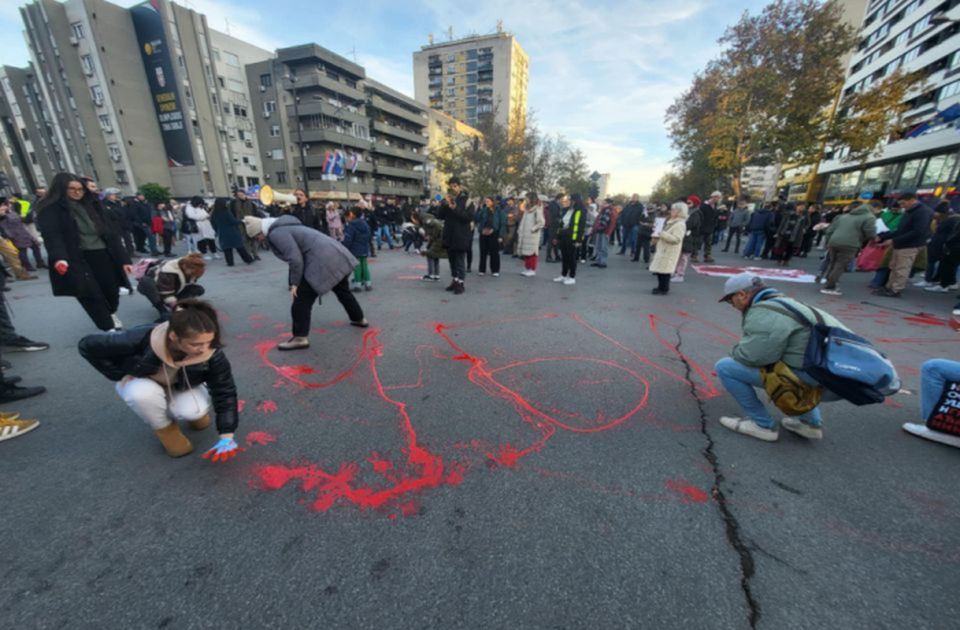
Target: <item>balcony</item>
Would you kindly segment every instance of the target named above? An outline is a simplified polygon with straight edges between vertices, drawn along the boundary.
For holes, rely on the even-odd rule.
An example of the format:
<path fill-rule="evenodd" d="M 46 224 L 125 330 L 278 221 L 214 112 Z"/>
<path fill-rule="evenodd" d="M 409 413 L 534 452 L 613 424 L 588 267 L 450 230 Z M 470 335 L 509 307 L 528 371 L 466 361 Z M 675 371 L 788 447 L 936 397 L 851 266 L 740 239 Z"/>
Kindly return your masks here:
<path fill-rule="evenodd" d="M 298 108 L 300 117 L 317 115 L 328 116 L 332 118 L 364 124 L 368 121 L 367 117 L 362 106 L 359 107 L 357 113 L 353 113 L 345 108 L 339 108 L 329 103 L 301 97 L 301 102 Z M 294 108 L 292 104 L 286 106 L 287 115 L 292 119 L 294 116 Z"/>
<path fill-rule="evenodd" d="M 379 141 L 373 143 L 373 152 L 385 155 L 396 157 L 403 159 L 422 163 L 426 163 L 426 158 L 423 154 L 387 145 Z"/>
<path fill-rule="evenodd" d="M 324 198 L 330 198 L 330 195 L 323 195 L 322 193 L 329 192 L 346 193 L 348 186 L 344 180 L 325 180 L 310 178 L 311 197 L 316 193 L 320 193 L 317 197 Z M 371 182 L 356 183 L 351 181 L 349 184 L 349 191 L 352 198 L 356 193 L 365 194 L 373 194 L 375 191 L 375 184 Z M 342 196 L 338 198 L 346 198 Z"/>
<path fill-rule="evenodd" d="M 423 126 L 427 124 L 427 118 L 423 115 L 392 104 L 381 97 L 374 95 L 370 101 L 373 107 L 392 114 Z"/>
<path fill-rule="evenodd" d="M 324 142 L 332 144 L 363 149 L 369 149 L 372 142 L 368 139 L 359 138 L 354 136 L 337 132 L 332 130 L 322 129 L 304 129 L 302 132 L 302 140 L 304 143 L 319 142 Z M 294 128 L 292 132 L 294 139 L 296 139 L 296 131 Z"/>
<path fill-rule="evenodd" d="M 329 78 L 324 74 L 315 71 L 308 74 L 300 75 L 296 84 L 298 95 L 302 95 L 300 91 L 312 87 L 323 87 L 332 91 L 343 95 L 356 101 L 364 101 L 364 93 L 359 89 L 353 88 L 344 83 Z"/>
<path fill-rule="evenodd" d="M 428 141 L 426 137 L 420 134 L 396 127 L 383 122 L 374 120 L 371 128 L 383 134 L 409 141 L 422 146 L 426 145 Z"/>
<path fill-rule="evenodd" d="M 325 157 L 324 153 L 307 155 L 304 160 L 307 168 L 322 168 L 324 165 Z M 357 164 L 356 173 L 373 173 L 373 165 L 368 161 L 361 161 Z M 299 166 L 299 158 L 298 155 L 295 159 L 297 165 Z M 349 156 L 347 156 L 348 164 L 349 162 Z M 334 150 L 334 147 L 329 150 Z"/>
<path fill-rule="evenodd" d="M 423 191 L 422 187 L 418 186 L 409 187 L 391 186 L 380 184 L 376 184 L 376 193 L 382 195 L 387 195 L 407 197 L 419 197 Z"/>
<path fill-rule="evenodd" d="M 423 172 L 405 168 L 377 165 L 376 170 L 376 174 L 379 176 L 414 180 L 419 182 L 423 180 Z"/>

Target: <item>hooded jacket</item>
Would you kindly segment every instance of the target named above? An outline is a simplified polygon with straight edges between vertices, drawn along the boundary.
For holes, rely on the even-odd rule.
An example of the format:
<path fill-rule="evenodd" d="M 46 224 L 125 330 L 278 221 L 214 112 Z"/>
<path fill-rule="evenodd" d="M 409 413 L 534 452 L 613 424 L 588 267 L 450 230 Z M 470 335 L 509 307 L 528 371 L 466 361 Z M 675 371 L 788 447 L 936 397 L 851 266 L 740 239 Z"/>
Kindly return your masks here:
<path fill-rule="evenodd" d="M 140 326 L 126 331 L 94 334 L 87 336 L 80 340 L 78 347 L 81 356 L 102 374 L 112 381 L 119 381 L 125 377 L 148 378 L 162 384 L 168 392 L 185 391 L 203 384 L 207 386 L 213 402 L 218 433 L 235 433 L 238 423 L 237 393 L 230 364 L 222 349 L 213 349 L 200 356 L 177 361 L 170 356 L 166 346 L 166 339 L 169 323 L 160 324 Z"/>
<path fill-rule="evenodd" d="M 849 213 L 837 216 L 826 231 L 827 244 L 832 247 L 841 247 L 858 249 L 877 236 L 876 220 L 869 205 L 864 204 L 853 209 Z"/>

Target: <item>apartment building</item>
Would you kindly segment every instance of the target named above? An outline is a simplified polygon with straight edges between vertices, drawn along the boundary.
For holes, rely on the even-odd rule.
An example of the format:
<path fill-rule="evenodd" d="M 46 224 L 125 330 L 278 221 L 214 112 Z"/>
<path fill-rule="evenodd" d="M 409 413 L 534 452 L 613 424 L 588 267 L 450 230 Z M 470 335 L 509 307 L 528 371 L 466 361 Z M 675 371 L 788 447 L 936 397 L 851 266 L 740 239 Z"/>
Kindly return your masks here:
<path fill-rule="evenodd" d="M 5 66 L 0 68 L 0 152 L 0 170 L 5 177 L 11 192 L 32 193 L 35 188 L 46 186 L 55 174 L 65 168 L 55 136 L 52 118 L 40 93 L 33 67 L 19 68 Z"/>
<path fill-rule="evenodd" d="M 494 116 L 494 122 L 508 129 L 512 137 L 523 132 L 527 111 L 527 93 L 529 73 L 529 58 L 513 35 L 502 31 L 492 35 L 476 36 L 424 46 L 413 55 L 415 96 L 418 101 L 475 127 L 487 116 Z"/>
<path fill-rule="evenodd" d="M 895 197 L 902 192 L 915 191 L 922 196 L 938 197 L 955 191 L 960 137 L 957 126 L 960 116 L 960 0 L 870 0 L 862 22 L 860 43 L 851 61 L 842 93 L 850 94 L 863 90 L 898 69 L 924 72 L 927 77 L 926 85 L 908 96 L 903 129 L 875 155 L 862 164 L 846 161 L 847 150 L 841 147 L 826 156 L 820 166 L 820 173 L 826 176 L 821 195 L 825 203 L 839 204 L 853 199 L 861 192 L 871 192 L 876 197 Z"/>
<path fill-rule="evenodd" d="M 264 182 L 280 190 L 306 189 L 312 199 L 359 199 L 361 195 L 418 197 L 423 187 L 427 120 L 425 108 L 414 100 L 366 76 L 364 68 L 316 44 L 306 44 L 278 50 L 275 59 L 250 65 L 246 68 L 260 149 L 264 158 Z M 333 169 L 331 160 L 341 160 L 340 164 Z"/>
<path fill-rule="evenodd" d="M 27 42 L 38 74 L 39 91 L 49 108 L 64 169 L 96 177 L 102 188 L 115 187 L 130 195 L 143 183 L 153 182 L 170 188 L 175 196 L 184 197 L 199 194 L 228 194 L 234 185 L 258 180 L 257 146 L 251 123 L 233 111 L 233 103 L 246 104 L 245 80 L 240 58 L 249 61 L 268 58 L 271 54 L 209 28 L 204 15 L 166 0 L 154 0 L 126 8 L 101 0 L 35 0 L 21 8 Z M 230 111 L 225 113 L 223 103 L 230 103 Z"/>
<path fill-rule="evenodd" d="M 742 168 L 740 183 L 742 194 L 748 195 L 752 201 L 769 201 L 775 198 L 777 194 L 777 184 L 781 169 L 779 165 L 771 165 L 769 166 L 750 166 Z"/>
<path fill-rule="evenodd" d="M 427 155 L 427 186 L 432 194 L 446 192 L 448 179 L 455 174 L 442 171 L 437 168 L 431 157 L 435 152 L 442 151 L 449 146 L 459 149 L 469 149 L 476 142 L 482 142 L 483 134 L 478 130 L 450 116 L 439 110 L 430 108 L 428 112 L 429 117 Z"/>

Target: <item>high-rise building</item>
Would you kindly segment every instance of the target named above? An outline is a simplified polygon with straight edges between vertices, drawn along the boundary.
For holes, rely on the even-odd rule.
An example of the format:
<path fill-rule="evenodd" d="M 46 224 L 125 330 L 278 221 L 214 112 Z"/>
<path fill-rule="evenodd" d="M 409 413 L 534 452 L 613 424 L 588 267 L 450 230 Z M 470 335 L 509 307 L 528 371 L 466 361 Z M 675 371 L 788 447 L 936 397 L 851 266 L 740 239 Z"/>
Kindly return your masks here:
<path fill-rule="evenodd" d="M 358 199 L 360 195 L 416 197 L 423 191 L 427 119 L 425 108 L 414 100 L 366 76 L 364 68 L 316 44 L 307 44 L 278 50 L 275 60 L 247 65 L 247 72 L 260 147 L 265 158 L 265 182 L 278 189 L 306 188 L 312 199 Z"/>
<path fill-rule="evenodd" d="M 169 187 L 174 195 L 227 194 L 235 183 L 255 177 L 257 151 L 251 125 L 246 125 L 253 147 L 234 146 L 229 134 L 238 135 L 243 117 L 223 112 L 224 103 L 243 102 L 248 96 L 234 97 L 235 88 L 246 89 L 241 77 L 231 76 L 233 83 L 227 82 L 228 63 L 212 54 L 214 38 L 236 58 L 242 53 L 246 59 L 270 57 L 270 51 L 254 51 L 248 44 L 209 29 L 204 15 L 165 0 L 151 0 L 127 9 L 103 0 L 36 0 L 20 9 L 34 66 L 39 69 L 38 84 L 51 114 L 65 169 L 95 177 L 103 188 L 116 187 L 129 194 L 147 181 Z M 252 150 L 253 162 L 244 162 L 244 149 Z"/>
<path fill-rule="evenodd" d="M 469 149 L 476 143 L 483 142 L 483 134 L 478 130 L 436 109 L 429 109 L 428 143 L 427 150 L 428 161 L 427 166 L 428 175 L 427 180 L 430 191 L 434 194 L 446 191 L 448 179 L 458 173 L 448 173 L 438 169 L 431 157 L 434 153 L 442 151 L 449 147 L 455 150 L 464 149 Z"/>
<path fill-rule="evenodd" d="M 853 200 L 860 192 L 871 192 L 876 197 L 895 197 L 901 192 L 914 191 L 922 196 L 939 197 L 955 190 L 960 142 L 960 27 L 960 9 L 957 2 L 942 2 L 869 0 L 860 31 L 860 42 L 851 59 L 842 94 L 847 95 L 861 91 L 898 69 L 909 72 L 922 71 L 927 77 L 924 87 L 908 95 L 903 128 L 873 156 L 863 163 L 847 161 L 847 148 L 834 148 L 821 163 L 819 171 L 826 177 L 821 195 L 824 203 L 838 204 Z"/>
<path fill-rule="evenodd" d="M 492 35 L 467 37 L 462 39 L 439 43 L 431 43 L 413 54 L 415 98 L 422 103 L 475 127 L 480 124 L 485 116 L 494 116 L 494 121 L 508 130 L 512 138 L 523 132 L 527 111 L 527 93 L 529 66 L 529 58 L 513 35 L 501 32 Z"/>
<path fill-rule="evenodd" d="M 777 184 L 781 169 L 779 165 L 772 165 L 768 166 L 746 166 L 741 171 L 741 194 L 746 195 L 753 201 L 769 201 L 775 199 L 777 192 Z"/>
<path fill-rule="evenodd" d="M 56 172 L 65 169 L 56 139 L 51 115 L 40 93 L 33 67 L 19 68 L 5 66 L 0 69 L 0 154 L 0 167 L 12 192 L 32 193 L 36 187 L 45 187 Z"/>

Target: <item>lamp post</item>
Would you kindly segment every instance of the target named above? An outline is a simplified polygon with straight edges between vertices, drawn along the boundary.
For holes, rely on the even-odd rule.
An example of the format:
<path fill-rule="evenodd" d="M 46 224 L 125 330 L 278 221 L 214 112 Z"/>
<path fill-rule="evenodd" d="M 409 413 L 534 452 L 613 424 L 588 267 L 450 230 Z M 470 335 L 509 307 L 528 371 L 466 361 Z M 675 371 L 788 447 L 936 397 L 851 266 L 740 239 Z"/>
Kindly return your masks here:
<path fill-rule="evenodd" d="M 302 129 L 300 121 L 298 104 L 299 100 L 297 93 L 297 83 L 298 79 L 294 73 L 288 69 L 286 77 L 290 83 L 293 96 L 294 111 L 297 133 L 297 140 L 301 174 L 304 193 L 308 200 L 310 195 L 309 190 L 308 176 L 305 161 L 305 155 L 304 144 L 302 138 Z"/>

